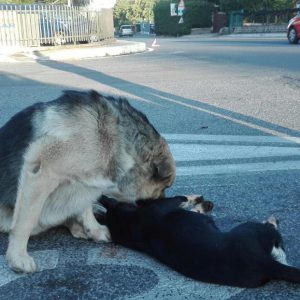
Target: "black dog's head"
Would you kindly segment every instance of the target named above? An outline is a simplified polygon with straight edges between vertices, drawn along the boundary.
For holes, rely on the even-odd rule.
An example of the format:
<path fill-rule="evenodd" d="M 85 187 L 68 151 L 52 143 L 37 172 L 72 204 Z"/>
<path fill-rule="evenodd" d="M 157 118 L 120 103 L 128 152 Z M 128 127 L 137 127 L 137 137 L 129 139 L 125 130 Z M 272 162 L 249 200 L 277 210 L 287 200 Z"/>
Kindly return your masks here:
<path fill-rule="evenodd" d="M 116 200 L 116 199 L 108 197 L 104 195 L 97 201 L 106 209 L 106 213 L 102 212 L 100 213 L 96 213 L 96 219 L 102 224 L 108 225 L 109 220 L 113 220 L 118 219 L 118 215 L 122 218 L 128 214 L 126 213 L 131 214 L 136 211 L 137 207 L 134 203 L 121 202 Z"/>
<path fill-rule="evenodd" d="M 96 218 L 101 224 L 105 224 L 109 227 L 117 226 L 121 227 L 123 224 L 128 227 L 129 224 L 134 225 L 134 221 L 139 225 L 143 221 L 149 218 L 153 221 L 153 218 L 159 218 L 165 214 L 177 209 L 184 209 L 205 214 L 211 211 L 213 207 L 213 203 L 204 199 L 202 196 L 191 195 L 189 196 L 177 196 L 169 198 L 147 199 L 137 200 L 136 203 L 131 203 L 121 202 L 106 196 L 102 196 L 99 200 L 100 204 L 106 209 L 106 213 L 96 214 Z"/>
<path fill-rule="evenodd" d="M 106 213 L 95 214 L 96 218 L 101 224 L 106 225 L 109 229 L 113 241 L 122 245 L 130 247 L 135 247 L 134 241 L 141 241 L 143 238 L 141 222 L 140 220 L 142 219 L 140 212 L 141 207 L 133 203 L 120 202 L 112 198 L 102 196 L 99 201 L 106 209 Z"/>
<path fill-rule="evenodd" d="M 102 224 L 106 225 L 110 232 L 113 242 L 118 243 L 124 246 L 142 251 L 146 250 L 150 241 L 156 241 L 165 225 L 167 217 L 171 215 L 180 220 L 180 224 L 176 225 L 179 230 L 188 216 L 196 217 L 196 215 L 210 211 L 213 207 L 212 203 L 201 198 L 193 196 L 177 196 L 169 198 L 138 200 L 135 204 L 131 203 L 120 202 L 114 199 L 104 196 L 99 201 L 106 210 L 106 214 L 96 215 L 97 220 Z M 187 211 L 192 210 L 192 212 Z"/>

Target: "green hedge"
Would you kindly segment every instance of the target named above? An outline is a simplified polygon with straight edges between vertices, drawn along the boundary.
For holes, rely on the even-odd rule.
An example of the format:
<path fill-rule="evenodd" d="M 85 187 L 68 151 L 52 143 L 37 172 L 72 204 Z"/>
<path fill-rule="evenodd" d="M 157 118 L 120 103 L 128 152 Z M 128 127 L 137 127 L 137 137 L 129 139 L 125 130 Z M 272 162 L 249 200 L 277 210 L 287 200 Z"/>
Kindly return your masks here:
<path fill-rule="evenodd" d="M 155 31 L 157 35 L 162 35 L 179 36 L 189 34 L 191 32 L 189 24 L 185 22 L 183 24 L 179 24 L 180 17 L 176 16 L 171 17 L 170 12 L 170 3 L 174 3 L 174 0 L 172 1 L 161 1 L 156 4 L 154 8 Z"/>
<path fill-rule="evenodd" d="M 162 0 L 157 2 L 154 8 L 154 18 L 155 24 L 156 34 L 161 35 L 165 35 L 178 36 L 183 35 L 190 34 L 192 28 L 203 28 L 212 26 L 212 15 L 214 8 L 213 4 L 206 1 L 196 0 L 185 0 L 185 6 L 186 8 L 183 16 L 184 20 L 184 24 L 179 24 L 180 17 L 176 16 L 170 16 L 170 3 L 174 3 L 178 4 L 179 0 Z"/>
<path fill-rule="evenodd" d="M 185 15 L 185 20 L 191 28 L 204 28 L 211 27 L 212 25 L 212 14 L 214 10 L 214 4 L 210 3 L 203 1 L 204 2 L 197 0 L 192 0 L 188 1 L 185 1 L 186 10 Z"/>

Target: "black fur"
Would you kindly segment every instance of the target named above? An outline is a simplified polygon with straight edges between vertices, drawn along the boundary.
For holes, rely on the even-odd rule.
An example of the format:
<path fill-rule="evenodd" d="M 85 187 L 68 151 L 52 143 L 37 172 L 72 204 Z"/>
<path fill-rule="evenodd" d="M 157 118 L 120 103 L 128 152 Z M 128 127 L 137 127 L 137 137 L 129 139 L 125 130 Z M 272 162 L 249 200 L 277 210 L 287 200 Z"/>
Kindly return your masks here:
<path fill-rule="evenodd" d="M 32 119 L 35 112 L 42 109 L 44 103 L 37 103 L 23 110 L 12 117 L 4 126 L 0 128 L 0 171 L 0 205 L 3 205 L 7 207 L 13 208 L 15 203 L 17 187 L 19 176 L 23 162 L 23 155 L 33 138 L 33 130 Z"/>
<path fill-rule="evenodd" d="M 300 270 L 280 263 L 273 259 L 271 252 L 274 245 L 281 246 L 282 242 L 281 236 L 274 226 L 268 223 L 264 224 L 248 222 L 240 225 L 228 232 L 221 232 L 216 226 L 211 217 L 179 208 L 179 205 L 187 198 L 177 197 L 145 201 L 136 205 L 118 202 L 104 196 L 100 201 L 107 208 L 107 214 L 99 219 L 109 227 L 113 241 L 127 247 L 144 252 L 154 257 L 170 267 L 187 276 L 200 281 L 240 287 L 257 287 L 271 280 L 283 280 L 300 283 Z"/>

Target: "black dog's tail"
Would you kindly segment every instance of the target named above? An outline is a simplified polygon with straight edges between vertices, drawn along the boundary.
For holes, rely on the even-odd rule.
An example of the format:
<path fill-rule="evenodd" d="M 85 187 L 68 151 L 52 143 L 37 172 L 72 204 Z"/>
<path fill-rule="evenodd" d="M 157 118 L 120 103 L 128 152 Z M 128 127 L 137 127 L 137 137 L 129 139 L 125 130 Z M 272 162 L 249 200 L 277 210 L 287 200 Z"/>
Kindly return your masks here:
<path fill-rule="evenodd" d="M 283 280 L 288 282 L 299 283 L 300 283 L 300 269 L 288 265 L 282 264 L 281 263 L 274 260 L 269 264 L 268 271 L 270 278 L 270 279 L 277 280 Z"/>

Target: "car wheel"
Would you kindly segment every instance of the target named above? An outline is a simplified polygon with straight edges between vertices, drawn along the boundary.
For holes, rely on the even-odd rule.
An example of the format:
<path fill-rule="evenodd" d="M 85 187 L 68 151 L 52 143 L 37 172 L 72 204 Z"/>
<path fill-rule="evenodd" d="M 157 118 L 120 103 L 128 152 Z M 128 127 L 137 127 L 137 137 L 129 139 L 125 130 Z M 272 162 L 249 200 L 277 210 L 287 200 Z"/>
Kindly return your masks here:
<path fill-rule="evenodd" d="M 297 32 L 296 32 L 295 28 L 290 28 L 289 32 L 288 33 L 288 39 L 290 44 L 297 44 L 299 40 L 297 36 Z"/>

